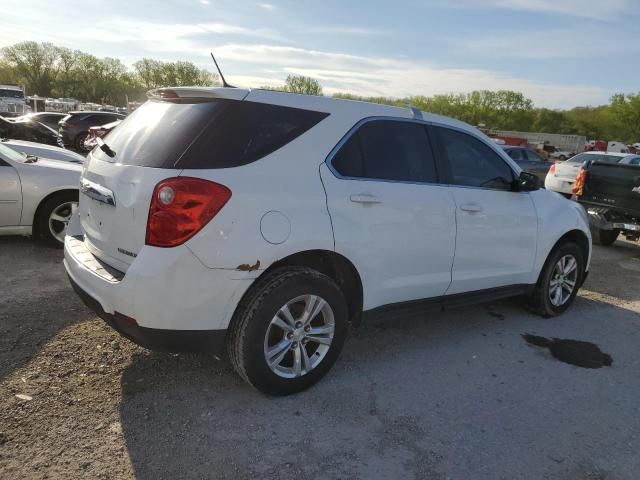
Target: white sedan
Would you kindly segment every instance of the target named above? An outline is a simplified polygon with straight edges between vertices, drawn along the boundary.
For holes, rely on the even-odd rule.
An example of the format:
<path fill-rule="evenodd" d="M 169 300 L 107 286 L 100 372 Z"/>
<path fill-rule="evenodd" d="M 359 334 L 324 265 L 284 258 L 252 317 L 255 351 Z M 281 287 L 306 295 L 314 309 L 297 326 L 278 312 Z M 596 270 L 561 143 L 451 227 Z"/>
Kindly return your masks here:
<path fill-rule="evenodd" d="M 589 161 L 597 161 L 609 163 L 613 163 L 630 164 L 635 165 L 640 164 L 640 155 L 624 153 L 592 151 L 579 154 L 563 162 L 552 165 L 545 179 L 545 189 L 557 192 L 571 197 L 573 184 L 580 169 L 584 162 Z"/>
<path fill-rule="evenodd" d="M 21 153 L 0 142 L 0 235 L 32 235 L 54 244 L 63 245 L 68 221 L 75 209 L 78 201 L 79 179 L 82 169 L 82 163 L 60 160 L 53 160 Z"/>
<path fill-rule="evenodd" d="M 16 151 L 24 154 L 28 156 L 35 156 L 39 158 L 45 159 L 66 161 L 78 163 L 82 163 L 85 161 L 85 157 L 73 151 L 55 146 L 40 143 L 21 140 L 2 140 L 2 144 L 3 144 Z"/>

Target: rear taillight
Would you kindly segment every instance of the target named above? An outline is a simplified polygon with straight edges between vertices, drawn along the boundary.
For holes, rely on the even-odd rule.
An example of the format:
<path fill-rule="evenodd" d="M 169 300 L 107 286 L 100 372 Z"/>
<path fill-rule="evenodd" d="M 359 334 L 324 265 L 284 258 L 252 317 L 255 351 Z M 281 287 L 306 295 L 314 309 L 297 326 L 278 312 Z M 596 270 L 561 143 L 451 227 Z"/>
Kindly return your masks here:
<path fill-rule="evenodd" d="M 584 191 L 584 186 L 586 182 L 588 176 L 587 171 L 581 168 L 575 180 L 574 184 L 572 188 L 572 194 L 577 197 L 583 196 Z"/>
<path fill-rule="evenodd" d="M 200 230 L 218 213 L 231 197 L 231 191 L 223 185 L 202 179 L 187 177 L 176 177 L 162 181 L 155 187 L 151 201 L 147 225 L 146 238 L 146 244 L 159 247 L 173 247 L 183 243 L 193 236 Z"/>
<path fill-rule="evenodd" d="M 549 170 L 550 175 L 551 174 L 555 174 L 556 172 L 556 164 L 554 164 L 556 163 L 552 164 Z"/>

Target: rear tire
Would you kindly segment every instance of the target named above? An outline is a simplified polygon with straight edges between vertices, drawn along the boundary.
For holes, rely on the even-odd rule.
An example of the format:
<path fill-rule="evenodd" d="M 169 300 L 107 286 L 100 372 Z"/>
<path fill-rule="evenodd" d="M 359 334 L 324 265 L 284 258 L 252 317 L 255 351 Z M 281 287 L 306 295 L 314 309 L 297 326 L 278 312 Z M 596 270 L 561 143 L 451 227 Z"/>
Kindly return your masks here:
<path fill-rule="evenodd" d="M 584 272 L 585 262 L 582 251 L 575 243 L 567 241 L 561 244 L 553 250 L 546 261 L 534 290 L 528 300 L 529 307 L 536 313 L 544 317 L 552 317 L 564 313 L 573 303 L 584 278 Z M 576 267 L 571 269 L 574 261 Z M 567 268 L 559 268 L 564 264 Z"/>
<path fill-rule="evenodd" d="M 85 153 L 89 152 L 91 150 L 89 149 L 85 148 L 84 143 L 89 134 L 86 133 L 80 133 L 76 138 L 74 144 L 75 148 L 78 152 Z"/>
<path fill-rule="evenodd" d="M 599 244 L 603 246 L 611 246 L 615 242 L 618 237 L 620 233 L 620 229 L 607 230 L 601 229 L 597 229 L 597 239 Z"/>
<path fill-rule="evenodd" d="M 231 323 L 227 340 L 227 347 L 232 365 L 242 378 L 258 390 L 266 394 L 279 396 L 297 393 L 318 382 L 330 369 L 337 359 L 345 340 L 348 316 L 347 304 L 341 291 L 332 279 L 314 270 L 303 267 L 289 267 L 276 270 L 258 281 L 245 296 L 238 306 Z M 306 317 L 302 312 L 306 307 L 313 313 Z M 316 342 L 312 337 L 322 341 Z M 309 324 L 305 323 L 310 316 Z"/>
<path fill-rule="evenodd" d="M 78 192 L 67 191 L 55 194 L 46 200 L 38 209 L 34 224 L 38 235 L 41 240 L 53 246 L 62 247 L 64 244 L 64 236 L 66 232 L 67 225 L 78 203 Z"/>

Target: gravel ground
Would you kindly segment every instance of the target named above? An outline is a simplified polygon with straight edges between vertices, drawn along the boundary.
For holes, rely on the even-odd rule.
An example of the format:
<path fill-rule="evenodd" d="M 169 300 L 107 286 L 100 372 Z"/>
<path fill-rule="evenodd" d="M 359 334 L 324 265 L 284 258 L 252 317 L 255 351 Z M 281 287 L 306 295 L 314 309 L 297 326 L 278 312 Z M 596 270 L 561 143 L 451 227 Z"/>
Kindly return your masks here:
<path fill-rule="evenodd" d="M 151 478 L 313 478 L 511 479 L 637 479 L 640 471 L 640 357 L 640 247 L 621 241 L 611 248 L 596 247 L 591 274 L 575 306 L 561 318 L 542 319 L 522 310 L 514 300 L 407 319 L 388 318 L 371 321 L 351 332 L 341 357 L 331 373 L 317 386 L 292 398 L 268 398 L 248 388 L 225 363 L 206 356 L 156 355 L 133 345 L 109 329 L 74 296 L 64 273 L 60 252 L 17 237 L 0 239 L 0 478 Z M 612 367 L 584 369 L 556 361 L 547 350 L 526 344 L 523 333 L 593 342 L 614 358 Z"/>

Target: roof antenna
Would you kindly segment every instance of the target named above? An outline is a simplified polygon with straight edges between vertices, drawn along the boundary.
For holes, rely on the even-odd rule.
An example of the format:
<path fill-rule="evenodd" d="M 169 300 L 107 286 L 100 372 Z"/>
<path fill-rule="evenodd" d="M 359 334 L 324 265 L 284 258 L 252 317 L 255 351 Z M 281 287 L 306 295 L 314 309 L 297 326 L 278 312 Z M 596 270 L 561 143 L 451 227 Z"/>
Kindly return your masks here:
<path fill-rule="evenodd" d="M 413 114 L 413 118 L 416 120 L 423 120 L 423 118 L 422 111 L 416 107 L 412 105 L 406 105 L 409 107 Z"/>
<path fill-rule="evenodd" d="M 218 71 L 219 74 L 222 81 L 222 86 L 226 88 L 237 88 L 227 83 L 216 60 L 212 52 L 210 52 L 210 54 Z"/>

